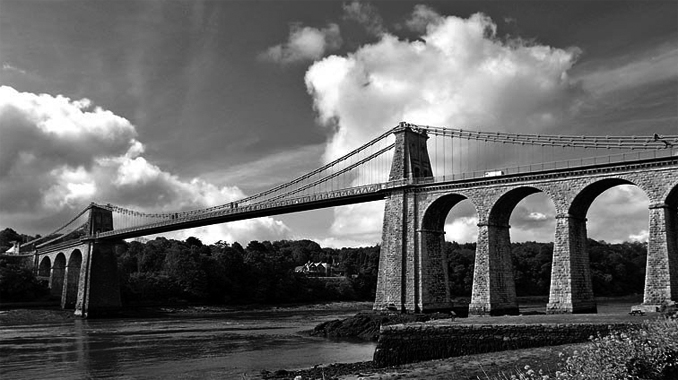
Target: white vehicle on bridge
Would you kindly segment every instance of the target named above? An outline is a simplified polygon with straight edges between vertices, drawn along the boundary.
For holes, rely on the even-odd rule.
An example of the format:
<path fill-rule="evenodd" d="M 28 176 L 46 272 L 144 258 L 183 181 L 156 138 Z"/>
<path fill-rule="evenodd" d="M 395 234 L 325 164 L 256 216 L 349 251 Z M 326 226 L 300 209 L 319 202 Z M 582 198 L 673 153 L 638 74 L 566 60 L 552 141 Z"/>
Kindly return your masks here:
<path fill-rule="evenodd" d="M 484 177 L 488 177 L 501 176 L 505 174 L 503 171 L 499 170 L 494 170 L 496 171 L 487 171 L 484 173 Z"/>

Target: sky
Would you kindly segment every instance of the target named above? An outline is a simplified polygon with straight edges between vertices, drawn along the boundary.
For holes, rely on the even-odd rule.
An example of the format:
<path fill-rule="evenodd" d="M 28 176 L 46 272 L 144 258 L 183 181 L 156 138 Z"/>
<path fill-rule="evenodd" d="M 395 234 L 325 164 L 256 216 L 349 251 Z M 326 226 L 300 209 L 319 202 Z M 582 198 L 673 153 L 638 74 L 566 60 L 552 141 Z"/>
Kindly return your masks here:
<path fill-rule="evenodd" d="M 177 211 L 217 205 L 262 191 L 306 173 L 359 146 L 402 121 L 457 128 L 477 126 L 477 130 L 586 135 L 678 134 L 678 3 L 674 1 L 326 1 L 71 1 L 0 0 L 0 226 L 29 234 L 48 234 L 93 201 L 153 212 Z M 295 239 L 311 239 L 335 247 L 379 244 L 384 202 L 374 203 L 242 221 L 177 232 L 167 236 L 183 239 L 194 235 L 205 242 Z M 597 198 L 588 214 L 588 237 L 613 242 L 647 239 L 648 198 L 631 186 L 613 188 Z M 513 241 L 552 241 L 555 211 L 550 199 L 537 193 L 519 204 L 510 220 Z M 446 223 L 447 240 L 474 241 L 478 216 L 467 202 L 453 209 Z"/>

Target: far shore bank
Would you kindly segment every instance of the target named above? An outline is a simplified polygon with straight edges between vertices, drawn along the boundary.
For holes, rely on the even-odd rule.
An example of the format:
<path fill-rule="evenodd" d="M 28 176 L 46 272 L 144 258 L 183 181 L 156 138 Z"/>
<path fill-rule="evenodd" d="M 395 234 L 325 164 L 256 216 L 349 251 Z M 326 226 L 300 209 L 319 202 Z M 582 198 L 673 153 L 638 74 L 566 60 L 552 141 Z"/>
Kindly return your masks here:
<path fill-rule="evenodd" d="M 195 305 L 183 304 L 161 305 L 142 305 L 125 307 L 108 318 L 161 318 L 165 316 L 195 316 L 212 315 L 238 312 L 269 313 L 315 311 L 339 311 L 344 312 L 370 310 L 373 302 L 351 301 L 349 302 L 330 302 L 307 304 L 289 304 L 267 305 L 258 304 L 238 305 Z M 59 323 L 80 318 L 75 316 L 73 310 L 65 310 L 60 308 L 58 302 L 33 302 L 25 303 L 0 304 L 0 325 L 6 326 L 13 325 L 48 323 Z"/>

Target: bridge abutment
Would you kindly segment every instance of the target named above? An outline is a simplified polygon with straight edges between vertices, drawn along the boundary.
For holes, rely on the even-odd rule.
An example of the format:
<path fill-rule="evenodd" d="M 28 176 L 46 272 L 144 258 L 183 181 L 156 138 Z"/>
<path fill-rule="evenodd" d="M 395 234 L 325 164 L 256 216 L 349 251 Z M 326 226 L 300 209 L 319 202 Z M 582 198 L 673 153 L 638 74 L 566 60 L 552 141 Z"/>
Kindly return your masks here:
<path fill-rule="evenodd" d="M 101 242 L 91 239 L 87 244 L 82 259 L 82 269 L 78 281 L 78 287 L 77 300 L 75 306 L 75 315 L 85 318 L 110 314 L 118 311 L 121 307 L 120 289 L 117 268 L 117 259 L 115 253 L 115 242 Z M 97 232 L 109 231 L 113 229 L 112 211 L 92 205 L 90 209 L 90 234 L 95 236 Z"/>
<path fill-rule="evenodd" d="M 648 311 L 656 311 L 662 304 L 672 301 L 678 301 L 678 217 L 676 209 L 660 202 L 649 206 L 649 230 L 647 260 L 644 295 L 644 299 L 641 309 Z"/>
<path fill-rule="evenodd" d="M 586 219 L 577 217 L 567 214 L 558 214 L 556 218 L 556 228 L 553 254 L 549 300 L 546 311 L 550 314 L 569 313 L 597 313 L 597 308 L 592 289 L 589 258 L 587 248 Z"/>
<path fill-rule="evenodd" d="M 487 223 L 479 223 L 478 238 L 476 248 L 471 302 L 469 306 L 469 315 L 515 315 L 519 313 L 515 289 L 515 284 L 511 259 L 510 234 L 508 225 L 494 225 Z"/>

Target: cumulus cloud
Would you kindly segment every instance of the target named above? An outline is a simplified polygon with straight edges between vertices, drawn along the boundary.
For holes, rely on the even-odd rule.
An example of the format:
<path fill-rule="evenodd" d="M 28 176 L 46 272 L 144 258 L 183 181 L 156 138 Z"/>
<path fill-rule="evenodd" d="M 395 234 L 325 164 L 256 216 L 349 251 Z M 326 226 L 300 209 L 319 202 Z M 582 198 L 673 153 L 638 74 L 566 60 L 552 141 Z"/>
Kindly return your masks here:
<path fill-rule="evenodd" d="M 642 230 L 637 234 L 633 234 L 629 235 L 628 239 L 629 241 L 648 242 L 649 237 L 649 233 L 648 230 Z"/>
<path fill-rule="evenodd" d="M 460 217 L 455 219 L 450 223 L 446 223 L 444 228 L 445 234 L 445 240 L 461 243 L 473 243 L 477 241 L 478 231 L 478 217 Z"/>
<path fill-rule="evenodd" d="M 331 56 L 315 63 L 307 70 L 305 81 L 320 122 L 336 131 L 325 151 L 325 159 L 330 160 L 346 153 L 404 120 L 414 123 L 485 130 L 534 133 L 557 128 L 576 108 L 581 89 L 569 79 L 568 72 L 578 57 L 579 49 L 563 49 L 528 43 L 520 40 L 502 41 L 496 36 L 496 24 L 488 17 L 479 13 L 466 19 L 453 16 L 441 16 L 427 7 L 416 7 L 408 24 L 411 29 L 422 31 L 421 40 L 405 41 L 385 32 L 376 43 L 367 44 L 344 56 Z M 372 214 L 371 230 L 378 234 L 383 213 L 375 210 Z M 337 212 L 335 226 L 349 226 L 349 221 L 339 221 L 345 216 Z"/>
<path fill-rule="evenodd" d="M 338 49 L 342 43 L 339 27 L 336 23 L 329 23 L 325 28 L 319 29 L 311 27 L 302 27 L 299 23 L 291 24 L 290 33 L 287 42 L 269 48 L 264 52 L 259 55 L 261 59 L 283 64 L 288 64 L 306 61 L 313 61 L 322 58 L 326 52 Z"/>
<path fill-rule="evenodd" d="M 381 228 L 383 224 L 383 212 L 384 206 L 382 202 L 374 202 L 374 203 L 350 205 L 334 208 L 334 220 L 330 228 L 331 234 L 344 240 L 348 237 L 350 240 L 375 243 L 381 241 Z"/>
<path fill-rule="evenodd" d="M 569 112 L 579 90 L 568 79 L 567 71 L 571 68 L 577 56 L 576 49 L 566 50 L 537 45 L 506 44 L 495 38 L 496 25 L 488 17 L 477 13 L 466 20 L 452 16 L 439 19 L 428 27 L 422 41 L 402 41 L 392 35 L 386 34 L 378 42 L 366 45 L 345 56 L 331 56 L 313 64 L 306 73 L 305 81 L 321 123 L 339 128 L 328 149 L 329 156 L 336 157 L 403 120 L 423 124 L 472 127 L 486 130 L 527 131 L 539 131 L 556 126 L 561 117 Z"/>
<path fill-rule="evenodd" d="M 238 242 L 244 245 L 250 241 L 256 240 L 260 241 L 267 240 L 281 240 L 290 238 L 291 230 L 282 222 L 269 217 L 251 219 L 232 222 L 225 224 L 219 224 L 177 231 L 172 234 L 174 238 L 180 240 L 184 240 L 192 236 L 197 238 L 206 243 L 211 243 L 221 240 L 227 242 Z"/>
<path fill-rule="evenodd" d="M 410 18 L 406 21 L 405 25 L 409 30 L 423 34 L 427 31 L 427 27 L 430 25 L 434 26 L 441 22 L 443 19 L 438 13 L 431 8 L 425 5 L 420 5 L 415 6 Z"/>
<path fill-rule="evenodd" d="M 350 3 L 345 3 L 343 6 L 343 18 L 347 20 L 352 20 L 363 26 L 368 33 L 375 36 L 379 36 L 387 31 L 386 30 L 383 24 L 383 20 L 375 7 L 367 3 L 363 3 L 355 0 Z"/>
<path fill-rule="evenodd" d="M 45 233 L 63 223 L 91 202 L 110 203 L 137 210 L 151 212 L 178 211 L 218 205 L 243 197 L 243 192 L 236 187 L 218 186 L 198 178 L 185 180 L 163 170 L 143 157 L 144 146 L 137 138 L 136 129 L 128 120 L 92 104 L 88 99 L 72 100 L 61 95 L 35 94 L 18 91 L 3 85 L 0 89 L 0 211 L 2 225 L 28 233 Z M 228 240 L 228 236 L 246 239 L 250 236 L 284 236 L 287 232 L 287 226 L 269 217 L 208 228 L 203 237 L 211 236 L 218 240 Z"/>
<path fill-rule="evenodd" d="M 531 212 L 528 216 L 529 219 L 531 220 L 538 221 L 542 221 L 547 219 L 548 218 L 545 214 L 538 212 Z"/>

